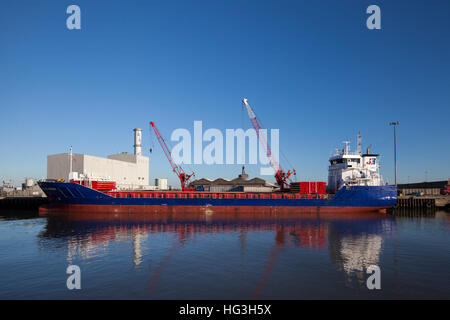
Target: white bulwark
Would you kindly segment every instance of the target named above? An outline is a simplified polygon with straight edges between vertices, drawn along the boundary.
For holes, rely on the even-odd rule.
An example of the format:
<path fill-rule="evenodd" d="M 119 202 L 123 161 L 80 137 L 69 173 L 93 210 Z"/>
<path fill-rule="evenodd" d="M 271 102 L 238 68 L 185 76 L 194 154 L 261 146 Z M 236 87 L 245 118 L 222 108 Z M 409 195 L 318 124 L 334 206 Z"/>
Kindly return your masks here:
<path fill-rule="evenodd" d="M 135 139 L 135 154 L 125 153 L 127 152 L 110 155 L 106 158 L 84 154 L 73 153 L 65 153 L 50 155 L 47 156 L 47 179 L 64 179 L 65 181 L 82 179 L 115 181 L 118 189 L 145 189 L 149 188 L 149 158 L 141 155 L 140 142 L 140 135 L 137 142 Z M 140 134 L 140 129 L 135 129 L 135 133 Z"/>

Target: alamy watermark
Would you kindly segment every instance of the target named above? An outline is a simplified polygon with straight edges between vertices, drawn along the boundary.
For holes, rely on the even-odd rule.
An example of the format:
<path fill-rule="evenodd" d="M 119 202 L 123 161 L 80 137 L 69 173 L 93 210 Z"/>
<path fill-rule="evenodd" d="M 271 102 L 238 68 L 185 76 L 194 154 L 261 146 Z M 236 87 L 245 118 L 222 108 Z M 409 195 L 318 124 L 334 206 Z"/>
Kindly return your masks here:
<path fill-rule="evenodd" d="M 70 290 L 77 289 L 77 290 L 81 289 L 81 270 L 79 266 L 75 265 L 69 265 L 66 270 L 66 273 L 70 275 L 67 279 L 66 284 L 67 288 Z"/>
<path fill-rule="evenodd" d="M 70 30 L 81 30 L 81 10 L 79 6 L 74 4 L 67 6 L 66 13 L 71 15 L 66 19 L 66 27 Z M 366 14 L 370 14 L 366 21 L 366 25 L 369 30 L 377 30 L 381 29 L 381 8 L 377 5 L 369 5 L 366 10 Z"/>
<path fill-rule="evenodd" d="M 266 145 L 262 145 L 261 141 L 268 141 L 268 129 L 261 129 L 258 133 L 252 128 L 245 131 L 241 128 L 235 129 L 226 129 L 224 134 L 221 130 L 214 128 L 210 128 L 204 131 L 202 121 L 194 121 L 193 135 L 188 129 L 183 128 L 179 128 L 173 131 L 170 137 L 171 141 L 177 143 L 170 152 L 175 163 L 180 164 L 205 164 L 209 165 L 218 164 L 259 164 L 265 166 L 260 168 L 260 175 L 274 175 L 278 165 L 279 153 L 279 129 L 270 129 L 270 150 Z"/>
<path fill-rule="evenodd" d="M 372 274 L 367 278 L 366 285 L 369 290 L 377 289 L 377 290 L 381 289 L 381 271 L 379 266 L 375 265 L 371 265 L 367 268 L 366 273 L 368 274 Z"/>
<path fill-rule="evenodd" d="M 69 30 L 77 29 L 77 30 L 81 29 L 81 10 L 79 6 L 77 5 L 71 5 L 67 7 L 66 12 L 66 13 L 71 15 L 66 19 L 66 25 Z"/>
<path fill-rule="evenodd" d="M 368 14 L 372 14 L 367 18 L 366 23 L 366 25 L 369 30 L 372 30 L 377 29 L 377 30 L 381 29 L 381 10 L 379 6 L 375 5 L 369 5 L 371 6 L 367 7 L 366 12 Z"/>

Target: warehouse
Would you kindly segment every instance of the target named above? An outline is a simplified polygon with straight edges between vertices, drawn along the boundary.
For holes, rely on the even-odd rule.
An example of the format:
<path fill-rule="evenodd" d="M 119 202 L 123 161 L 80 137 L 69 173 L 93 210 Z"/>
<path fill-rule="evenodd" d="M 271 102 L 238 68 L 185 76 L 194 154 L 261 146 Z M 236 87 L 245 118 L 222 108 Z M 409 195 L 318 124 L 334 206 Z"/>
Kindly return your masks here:
<path fill-rule="evenodd" d="M 248 180 L 248 176 L 245 172 L 245 168 L 242 166 L 242 173 L 236 178 L 231 180 L 220 178 L 213 180 L 203 178 L 193 181 L 188 187 L 198 191 L 219 192 L 272 192 L 276 187 L 274 184 L 260 178 L 255 178 Z"/>
<path fill-rule="evenodd" d="M 65 153 L 50 155 L 47 158 L 47 179 L 62 179 L 68 181 L 70 177 L 77 180 L 82 176 L 90 180 L 106 180 L 115 181 L 118 188 L 123 189 L 139 188 L 146 189 L 149 187 L 149 158 L 142 155 L 142 129 L 134 129 L 134 155 L 126 152 L 110 155 L 106 158 L 84 154 L 74 153 Z"/>

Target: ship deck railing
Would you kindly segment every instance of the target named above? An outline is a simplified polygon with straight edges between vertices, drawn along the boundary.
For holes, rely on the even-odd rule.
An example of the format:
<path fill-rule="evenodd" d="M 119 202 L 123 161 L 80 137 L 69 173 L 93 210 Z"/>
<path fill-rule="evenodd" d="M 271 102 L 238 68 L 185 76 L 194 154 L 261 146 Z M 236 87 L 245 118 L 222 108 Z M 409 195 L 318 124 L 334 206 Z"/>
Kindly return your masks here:
<path fill-rule="evenodd" d="M 283 193 L 238 193 L 228 192 L 230 193 L 204 192 L 153 192 L 155 191 L 147 192 L 143 191 L 135 192 L 110 191 L 104 193 L 115 198 L 152 198 L 159 199 L 157 198 L 172 199 L 327 199 L 329 194 L 321 194 Z"/>

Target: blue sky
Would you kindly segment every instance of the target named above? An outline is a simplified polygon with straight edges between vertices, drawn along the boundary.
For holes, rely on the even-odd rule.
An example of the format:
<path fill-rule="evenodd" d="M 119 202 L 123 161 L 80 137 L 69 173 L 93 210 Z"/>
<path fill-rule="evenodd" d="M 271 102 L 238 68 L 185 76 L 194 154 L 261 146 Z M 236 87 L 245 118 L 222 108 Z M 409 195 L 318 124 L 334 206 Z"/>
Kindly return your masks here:
<path fill-rule="evenodd" d="M 381 174 L 393 183 L 393 134 L 388 122 L 398 120 L 398 173 L 400 182 L 424 181 L 426 174 L 429 181 L 450 178 L 449 118 L 450 84 L 450 3 L 446 1 L 231 1 L 88 1 L 80 0 L 36 1 L 4 0 L 0 9 L 0 112 L 1 116 L 0 179 L 14 179 L 18 184 L 25 177 L 46 177 L 46 155 L 64 152 L 73 144 L 74 152 L 103 156 L 122 151 L 132 152 L 132 128 L 142 127 L 145 155 L 152 146 L 150 177 L 168 177 L 171 184 L 178 184 L 155 138 L 152 143 L 148 123 L 152 119 L 167 137 L 176 128 L 193 129 L 193 120 L 202 120 L 205 128 L 248 128 L 252 124 L 242 111 L 241 98 L 248 98 L 265 127 L 280 129 L 281 149 L 298 172 L 298 179 L 325 180 L 327 175 L 327 161 L 330 154 L 344 140 L 350 139 L 354 147 L 357 131 L 363 133 L 363 147 L 372 144 L 372 150 L 381 153 Z M 239 165 L 191 166 L 199 177 L 234 177 L 239 171 Z M 373 3 L 381 6 L 382 30 L 367 30 L 365 9 Z M 81 7 L 82 30 L 66 29 L 66 8 L 73 3 Z M 250 175 L 258 174 L 258 167 L 248 166 Z"/>

